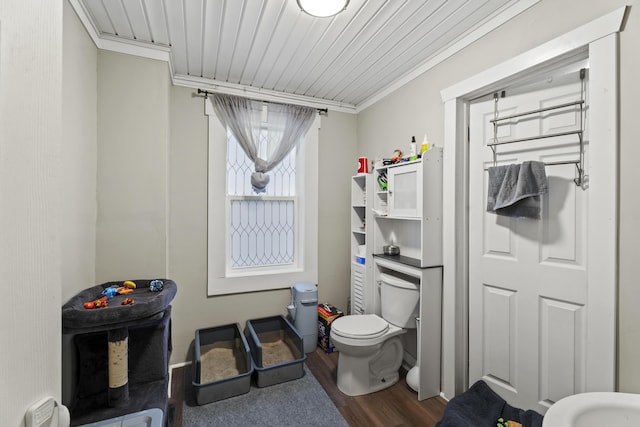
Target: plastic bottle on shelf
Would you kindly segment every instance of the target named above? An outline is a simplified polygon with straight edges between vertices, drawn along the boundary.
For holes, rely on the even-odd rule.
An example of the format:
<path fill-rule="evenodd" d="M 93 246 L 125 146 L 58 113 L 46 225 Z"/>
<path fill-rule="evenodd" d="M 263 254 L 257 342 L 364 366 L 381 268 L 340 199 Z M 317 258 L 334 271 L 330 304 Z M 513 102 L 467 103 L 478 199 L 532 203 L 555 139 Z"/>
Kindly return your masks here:
<path fill-rule="evenodd" d="M 424 154 L 430 147 L 429 148 L 429 143 L 427 138 L 427 134 L 425 134 L 424 137 L 421 148 L 421 153 Z"/>
<path fill-rule="evenodd" d="M 416 160 L 417 158 L 416 145 L 416 141 L 415 136 L 412 136 L 412 138 L 410 146 L 410 160 Z"/>

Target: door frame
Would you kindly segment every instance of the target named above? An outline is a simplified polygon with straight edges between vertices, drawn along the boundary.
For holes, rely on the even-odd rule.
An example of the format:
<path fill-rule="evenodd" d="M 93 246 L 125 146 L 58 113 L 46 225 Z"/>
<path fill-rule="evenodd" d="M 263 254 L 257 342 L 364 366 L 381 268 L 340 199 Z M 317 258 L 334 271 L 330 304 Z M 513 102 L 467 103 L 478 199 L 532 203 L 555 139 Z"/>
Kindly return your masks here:
<path fill-rule="evenodd" d="M 612 391 L 616 389 L 617 316 L 599 316 L 597 312 L 617 313 L 618 174 L 618 33 L 621 29 L 627 7 L 622 7 L 574 30 L 441 91 L 445 114 L 443 180 L 443 293 L 442 338 L 443 354 L 441 391 L 444 398 L 450 399 L 468 389 L 468 247 L 469 153 L 467 139 L 469 105 L 472 100 L 489 93 L 538 78 L 546 71 L 562 64 L 588 57 L 590 72 L 589 89 L 590 97 L 589 116 L 598 120 L 588 120 L 590 141 L 610 141 L 610 144 L 589 144 L 590 156 L 602 160 L 590 166 L 587 173 L 597 178 L 590 182 L 588 190 L 602 203 L 612 208 L 605 214 L 588 211 L 588 227 L 594 234 L 598 244 L 589 246 L 587 260 L 598 260 L 598 268 L 588 270 L 588 293 L 591 304 L 587 316 L 589 336 L 586 353 L 603 342 L 608 342 L 612 351 L 606 359 L 586 360 L 586 391 Z M 591 372 L 599 372 L 597 377 L 592 377 Z"/>

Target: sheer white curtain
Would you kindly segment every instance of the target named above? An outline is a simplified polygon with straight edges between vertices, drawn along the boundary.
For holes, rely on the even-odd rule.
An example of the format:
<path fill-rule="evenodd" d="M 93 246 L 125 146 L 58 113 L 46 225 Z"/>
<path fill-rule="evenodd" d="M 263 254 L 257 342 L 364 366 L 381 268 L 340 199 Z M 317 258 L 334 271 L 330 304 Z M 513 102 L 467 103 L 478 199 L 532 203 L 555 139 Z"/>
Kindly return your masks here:
<path fill-rule="evenodd" d="M 254 191 L 258 193 L 264 192 L 270 179 L 267 173 L 277 166 L 308 131 L 315 117 L 316 110 L 310 107 L 273 103 L 267 103 L 267 119 L 263 120 L 263 112 L 264 102 L 223 94 L 216 94 L 213 98 L 213 105 L 217 116 L 224 126 L 230 130 L 246 154 L 256 167 L 251 176 L 251 183 Z M 260 133 L 264 131 L 264 121 L 269 124 L 266 129 L 268 133 L 266 155 L 264 159 L 259 156 Z"/>

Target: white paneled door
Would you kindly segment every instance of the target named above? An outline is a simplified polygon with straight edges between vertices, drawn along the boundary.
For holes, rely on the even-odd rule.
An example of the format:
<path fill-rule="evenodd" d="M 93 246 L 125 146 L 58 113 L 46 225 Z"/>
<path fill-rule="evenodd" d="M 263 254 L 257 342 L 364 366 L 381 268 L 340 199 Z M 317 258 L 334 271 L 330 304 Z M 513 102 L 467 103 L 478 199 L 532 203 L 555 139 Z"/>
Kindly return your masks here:
<path fill-rule="evenodd" d="M 546 165 L 549 192 L 542 199 L 543 214 L 541 220 L 504 217 L 486 212 L 488 168 L 494 164 L 494 153 L 486 144 L 494 140 L 494 129 L 490 121 L 494 116 L 494 99 L 470 104 L 469 299 L 469 385 L 482 378 L 511 405 L 544 413 L 551 404 L 566 396 L 585 391 L 589 298 L 587 253 L 589 244 L 598 244 L 589 239 L 587 214 L 591 200 L 588 185 L 576 186 L 576 168 L 574 164 Z M 516 114 L 580 100 L 582 95 L 588 101 L 586 92 L 582 88 L 579 72 L 575 71 L 531 86 L 507 91 L 497 104 L 500 117 Z M 497 145 L 496 165 L 501 165 L 536 160 L 548 163 L 580 159 L 579 135 L 569 135 Z M 579 130 L 583 120 L 589 120 L 588 108 L 582 114 L 579 107 L 568 107 L 508 121 L 497 129 L 498 141 Z M 596 160 L 589 158 L 589 138 L 585 132 L 585 165 Z M 603 348 L 604 352 L 616 350 Z"/>

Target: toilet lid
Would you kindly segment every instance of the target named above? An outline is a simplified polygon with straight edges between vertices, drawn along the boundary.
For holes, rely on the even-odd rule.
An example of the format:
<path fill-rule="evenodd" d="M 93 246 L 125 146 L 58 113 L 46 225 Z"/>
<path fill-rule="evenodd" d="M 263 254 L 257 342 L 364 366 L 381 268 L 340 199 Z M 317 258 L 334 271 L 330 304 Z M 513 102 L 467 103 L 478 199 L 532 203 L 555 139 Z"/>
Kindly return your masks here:
<path fill-rule="evenodd" d="M 333 322 L 331 326 L 331 333 L 335 333 L 346 338 L 359 339 L 369 339 L 378 337 L 383 335 L 389 330 L 389 324 L 382 318 L 374 314 L 367 314 L 363 315 L 352 315 L 340 317 Z"/>

